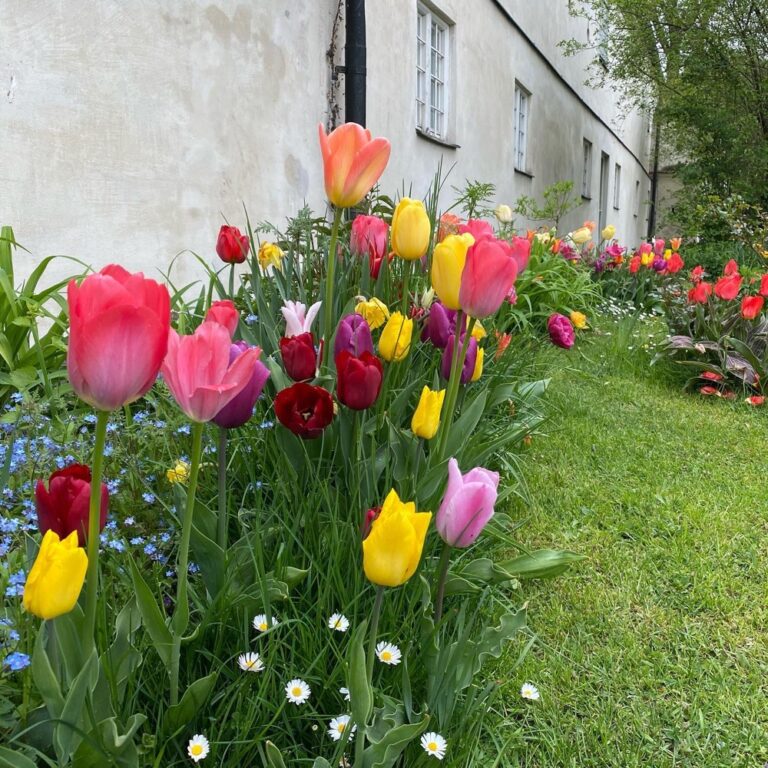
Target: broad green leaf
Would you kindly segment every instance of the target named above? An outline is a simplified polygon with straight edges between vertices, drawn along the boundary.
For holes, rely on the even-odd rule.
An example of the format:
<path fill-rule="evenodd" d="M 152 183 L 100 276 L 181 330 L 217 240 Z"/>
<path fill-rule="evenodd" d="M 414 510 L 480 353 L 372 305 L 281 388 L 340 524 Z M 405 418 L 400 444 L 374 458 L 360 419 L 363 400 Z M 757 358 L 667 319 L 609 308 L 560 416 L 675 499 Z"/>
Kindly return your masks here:
<path fill-rule="evenodd" d="M 162 662 L 169 670 L 173 639 L 162 612 L 155 600 L 154 596 L 139 571 L 133 559 L 129 558 L 131 573 L 134 586 L 136 601 L 141 614 L 143 623 Z"/>
<path fill-rule="evenodd" d="M 6 747 L 0 746 L 0 768 L 36 768 L 36 763 L 21 753 Z"/>
<path fill-rule="evenodd" d="M 367 634 L 368 622 L 364 619 L 356 630 L 350 642 L 347 685 L 350 693 L 350 700 L 353 719 L 360 726 L 365 726 L 369 719 L 373 708 L 373 691 L 368 681 L 366 665 L 366 654 L 364 646 Z"/>
<path fill-rule="evenodd" d="M 67 693 L 59 721 L 54 729 L 54 747 L 60 762 L 65 763 L 68 759 L 77 749 L 83 738 L 83 726 L 85 722 L 85 714 L 88 709 L 85 704 L 86 700 L 95 686 L 98 679 L 99 667 L 98 658 L 94 647 L 80 672 L 74 680 Z"/>
<path fill-rule="evenodd" d="M 315 759 L 312 768 L 331 768 L 331 764 L 328 761 L 321 757 Z"/>
<path fill-rule="evenodd" d="M 270 768 L 286 768 L 286 766 L 279 749 L 270 741 L 266 741 L 265 748 L 267 760 Z"/>
<path fill-rule="evenodd" d="M 190 721 L 203 706 L 211 693 L 217 678 L 217 673 L 213 673 L 205 677 L 198 679 L 188 687 L 178 704 L 168 708 L 165 715 L 165 725 L 169 731 L 174 731 Z"/>
<path fill-rule="evenodd" d="M 404 724 L 390 729 L 382 739 L 366 748 L 363 754 L 363 768 L 392 768 L 408 744 L 420 736 L 427 728 L 431 718 L 426 714 L 420 722 L 411 724 Z"/>
<path fill-rule="evenodd" d="M 495 564 L 495 570 L 504 572 L 511 578 L 515 577 L 520 579 L 541 578 L 549 578 L 559 575 L 569 568 L 572 563 L 585 559 L 583 555 L 564 550 L 557 550 L 543 549 Z"/>
<path fill-rule="evenodd" d="M 31 667 L 32 677 L 38 692 L 50 715 L 54 719 L 59 718 L 64 707 L 64 697 L 58 680 L 48 657 L 45 646 L 45 633 L 42 626 L 37 634 L 32 659 Z"/>

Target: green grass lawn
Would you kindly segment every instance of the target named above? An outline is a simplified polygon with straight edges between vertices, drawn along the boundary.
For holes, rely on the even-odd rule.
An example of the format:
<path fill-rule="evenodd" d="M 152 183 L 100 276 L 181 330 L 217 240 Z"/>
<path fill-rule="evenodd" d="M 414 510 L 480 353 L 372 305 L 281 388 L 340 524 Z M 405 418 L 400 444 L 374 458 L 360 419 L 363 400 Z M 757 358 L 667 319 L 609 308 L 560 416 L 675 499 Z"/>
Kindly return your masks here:
<path fill-rule="evenodd" d="M 505 717 L 519 725 L 515 766 L 641 766 L 645 768 L 737 766 L 761 768 L 768 759 L 768 565 L 768 410 L 682 393 L 677 385 L 648 370 L 643 351 L 631 361 L 617 356 L 616 327 L 607 324 L 610 336 L 598 334 L 562 357 L 561 367 L 553 379 L 550 396 L 554 411 L 545 436 L 535 437 L 526 457 L 531 506 L 515 509 L 516 516 L 529 518 L 521 533 L 528 547 L 563 546 L 588 556 L 560 579 L 525 585 L 532 628 L 539 640 L 521 666 L 512 671 L 504 697 Z M 523 702 L 517 691 L 524 680 L 540 688 L 540 702 Z"/>

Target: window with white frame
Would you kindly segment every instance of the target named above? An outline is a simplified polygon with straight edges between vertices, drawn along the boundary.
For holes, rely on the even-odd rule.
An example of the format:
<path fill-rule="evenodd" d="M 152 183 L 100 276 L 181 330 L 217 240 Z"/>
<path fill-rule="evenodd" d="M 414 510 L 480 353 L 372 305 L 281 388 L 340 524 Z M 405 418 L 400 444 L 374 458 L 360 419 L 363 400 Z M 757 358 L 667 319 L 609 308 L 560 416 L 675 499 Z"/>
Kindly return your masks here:
<path fill-rule="evenodd" d="M 615 210 L 620 210 L 621 188 L 621 165 L 616 162 L 614 170 L 613 206 Z"/>
<path fill-rule="evenodd" d="M 517 82 L 515 88 L 514 118 L 515 162 L 515 169 L 522 171 L 527 171 L 527 149 L 528 121 L 531 97 L 530 93 Z"/>
<path fill-rule="evenodd" d="M 422 4 L 418 4 L 417 25 L 417 128 L 437 138 L 445 139 L 448 131 L 448 119 L 449 95 L 448 91 L 450 24 L 434 11 Z"/>
<path fill-rule="evenodd" d="M 582 188 L 582 196 L 585 198 L 591 198 L 592 172 L 592 143 L 585 138 L 583 141 L 583 165 Z"/>

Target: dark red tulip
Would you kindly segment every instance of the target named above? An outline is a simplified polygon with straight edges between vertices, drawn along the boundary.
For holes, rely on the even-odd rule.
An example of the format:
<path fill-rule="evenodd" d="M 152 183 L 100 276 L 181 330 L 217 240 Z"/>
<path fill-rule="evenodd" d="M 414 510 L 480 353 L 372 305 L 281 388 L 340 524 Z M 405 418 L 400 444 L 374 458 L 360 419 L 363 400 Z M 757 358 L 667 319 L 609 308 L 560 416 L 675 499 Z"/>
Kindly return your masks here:
<path fill-rule="evenodd" d="M 323 431 L 332 421 L 334 414 L 333 400 L 329 392 L 321 387 L 300 382 L 278 392 L 274 402 L 276 416 L 281 424 L 298 436 L 304 439 L 311 439 L 319 437 Z"/>
<path fill-rule="evenodd" d="M 87 537 L 91 483 L 91 471 L 89 467 L 81 464 L 72 464 L 50 475 L 47 490 L 42 480 L 37 482 L 35 494 L 39 530 L 43 534 L 51 529 L 63 539 L 73 531 L 78 531 L 79 545 L 84 547 Z M 100 531 L 105 526 L 108 508 L 108 493 L 106 485 L 102 483 L 101 488 L 100 513 Z"/>
<path fill-rule="evenodd" d="M 361 355 L 356 356 L 343 349 L 336 358 L 337 382 L 337 395 L 340 402 L 353 410 L 363 410 L 370 407 L 375 402 L 379 395 L 383 376 L 383 369 L 380 360 L 374 355 L 364 350 Z"/>
<path fill-rule="evenodd" d="M 234 264 L 244 262 L 248 253 L 250 244 L 248 236 L 241 233 L 237 227 L 223 225 L 220 229 L 216 245 L 216 251 L 218 255 L 224 263 Z"/>
<path fill-rule="evenodd" d="M 311 332 L 307 332 L 289 337 L 283 337 L 280 341 L 280 349 L 285 369 L 290 378 L 296 381 L 304 381 L 314 378 L 317 366 L 317 354 L 315 348 L 314 338 Z"/>

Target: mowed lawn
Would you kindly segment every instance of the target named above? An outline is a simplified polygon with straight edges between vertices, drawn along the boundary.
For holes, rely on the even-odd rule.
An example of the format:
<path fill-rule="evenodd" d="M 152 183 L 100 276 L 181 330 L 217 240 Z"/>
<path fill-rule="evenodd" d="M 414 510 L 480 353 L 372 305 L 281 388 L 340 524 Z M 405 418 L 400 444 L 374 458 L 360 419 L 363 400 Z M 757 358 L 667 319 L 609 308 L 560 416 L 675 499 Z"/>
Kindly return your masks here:
<path fill-rule="evenodd" d="M 562 357 L 562 367 L 553 379 L 550 396 L 555 408 L 545 436 L 535 436 L 526 456 L 531 505 L 517 505 L 515 515 L 530 520 L 520 533 L 527 547 L 563 546 L 588 557 L 559 579 L 524 585 L 531 625 L 539 640 L 521 666 L 510 673 L 504 695 L 504 715 L 518 727 L 510 764 L 529 767 L 602 766 L 664 768 L 668 766 L 762 768 L 768 759 L 768 410 L 680 392 L 678 386 L 647 367 L 645 359 L 630 361 L 617 357 L 616 326 L 607 323 L 604 330 Z M 523 702 L 518 693 L 522 681 L 534 682 L 542 694 L 539 702 Z"/>

